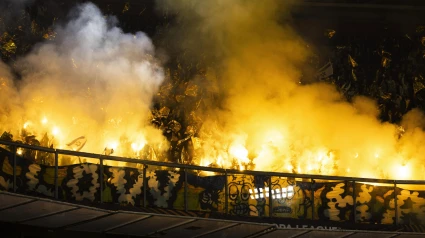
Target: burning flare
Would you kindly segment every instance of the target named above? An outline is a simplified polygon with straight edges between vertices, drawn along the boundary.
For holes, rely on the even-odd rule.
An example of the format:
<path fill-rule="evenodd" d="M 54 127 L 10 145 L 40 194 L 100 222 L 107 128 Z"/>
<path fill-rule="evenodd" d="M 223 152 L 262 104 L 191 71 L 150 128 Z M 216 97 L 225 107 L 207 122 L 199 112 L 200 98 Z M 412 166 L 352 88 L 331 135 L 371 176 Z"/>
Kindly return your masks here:
<path fill-rule="evenodd" d="M 301 68 L 310 50 L 285 21 L 289 1 L 265 0 L 260 4 L 256 1 L 236 0 L 232 1 L 162 0 L 159 6 L 177 14 L 179 25 L 169 31 L 168 39 L 173 39 L 174 47 L 185 52 L 185 57 L 201 62 L 206 72 L 189 83 L 184 96 L 167 95 L 186 108 L 187 116 L 202 121 L 202 129 L 187 129 L 185 139 L 171 137 L 170 141 L 178 143 L 190 141 L 193 146 L 192 162 L 201 165 L 228 168 L 266 170 L 284 172 L 402 179 L 424 179 L 425 149 L 422 144 L 425 138 L 423 128 L 425 122 L 423 113 L 415 109 L 406 115 L 399 126 L 377 120 L 379 110 L 375 102 L 367 98 L 357 97 L 349 104 L 333 86 L 320 83 L 300 84 Z M 163 131 L 150 124 L 152 114 L 150 106 L 164 79 L 164 73 L 157 60 L 152 42 L 144 33 L 126 34 L 116 26 L 116 19 L 104 17 L 93 4 L 87 3 L 78 7 L 78 14 L 65 25 L 58 27 L 54 38 L 39 45 L 27 56 L 19 61 L 22 79 L 16 87 L 6 66 L 0 63 L 0 124 L 2 130 L 11 132 L 16 139 L 35 144 L 35 138 L 44 146 L 103 154 L 155 159 L 168 148 L 168 141 L 162 136 Z M 292 196 L 293 188 L 289 187 L 278 191 L 249 191 L 258 195 Z M 204 89 L 203 103 L 192 107 L 184 101 L 184 97 L 196 97 L 198 88 Z M 169 108 L 164 107 L 157 111 L 164 119 L 172 114 Z M 184 129 L 180 123 L 174 121 L 171 131 L 178 134 Z"/>
<path fill-rule="evenodd" d="M 0 122 L 2 131 L 9 131 L 14 135 L 13 139 L 35 144 L 37 139 L 43 146 L 80 151 L 101 153 L 105 146 L 114 150 L 114 155 L 143 158 L 147 155 L 140 153 L 146 144 L 153 147 L 167 149 L 167 143 L 161 131 L 150 125 L 152 99 L 164 78 L 163 70 L 159 65 L 152 42 L 144 33 L 125 34 L 116 26 L 117 20 L 113 17 L 105 17 L 94 4 L 86 3 L 78 7 L 75 16 L 66 24 L 55 28 L 56 38 L 37 45 L 30 54 L 19 60 L 18 64 L 22 80 L 18 81 L 17 89 L 14 87 L 13 78 L 6 66 L 0 63 L 0 77 L 4 83 L 1 87 L 2 94 L 0 100 L 2 105 Z"/>
<path fill-rule="evenodd" d="M 399 126 L 380 122 L 378 118 L 379 110 L 376 102 L 364 97 L 356 97 L 349 103 L 333 86 L 322 83 L 300 84 L 301 78 L 300 68 L 310 53 L 307 45 L 290 27 L 285 20 L 290 18 L 288 11 L 292 1 L 267 0 L 262 2 L 238 0 L 232 1 L 213 0 L 200 2 L 195 0 L 160 0 L 162 9 L 176 14 L 179 24 L 165 36 L 169 39 L 175 39 L 173 47 L 186 53 L 189 62 L 194 59 L 206 65 L 206 73 L 201 73 L 194 78 L 194 82 L 200 81 L 199 85 L 208 85 L 204 90 L 211 94 L 204 95 L 205 99 L 205 107 L 199 107 L 196 112 L 203 120 L 203 124 L 195 140 L 200 145 L 195 147 L 194 163 L 229 168 L 265 170 L 283 172 L 387 178 L 424 179 L 425 152 L 421 141 L 425 140 L 425 134 L 421 129 L 425 124 L 424 115 L 417 110 L 410 111 Z M 399 131 L 401 125 L 405 132 Z"/>

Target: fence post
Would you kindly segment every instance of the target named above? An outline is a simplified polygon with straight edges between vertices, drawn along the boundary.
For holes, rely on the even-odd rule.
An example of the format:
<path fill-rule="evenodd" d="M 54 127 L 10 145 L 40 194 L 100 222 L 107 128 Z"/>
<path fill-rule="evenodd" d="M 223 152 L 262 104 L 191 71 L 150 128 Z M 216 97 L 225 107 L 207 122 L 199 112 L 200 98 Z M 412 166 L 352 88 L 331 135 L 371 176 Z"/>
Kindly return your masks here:
<path fill-rule="evenodd" d="M 356 184 L 355 180 L 352 181 L 353 191 L 353 212 L 352 210 L 353 216 L 353 220 L 355 224 L 356 222 Z"/>
<path fill-rule="evenodd" d="M 395 225 L 398 225 L 398 213 L 397 200 L 397 196 L 396 192 L 397 184 L 395 179 L 394 182 L 394 198 L 395 214 L 395 218 L 394 216 L 395 220 L 394 221 Z"/>
<path fill-rule="evenodd" d="M 147 199 L 147 184 L 148 186 L 146 173 L 147 169 L 147 165 L 145 164 L 143 164 L 143 207 L 147 208 L 146 207 Z"/>
<path fill-rule="evenodd" d="M 273 215 L 273 205 L 272 190 L 272 176 L 270 176 L 269 179 L 269 217 L 272 217 Z"/>
<path fill-rule="evenodd" d="M 102 154 L 99 158 L 99 166 L 100 174 L 99 172 L 100 188 L 100 203 L 103 203 L 103 198 L 104 182 L 104 177 L 103 179 L 104 171 L 103 161 Z"/>
<path fill-rule="evenodd" d="M 225 170 L 225 214 L 228 214 L 228 177 L 227 170 Z"/>
<path fill-rule="evenodd" d="M 187 213 L 188 209 L 188 200 L 187 195 L 188 191 L 187 184 L 187 171 L 188 170 L 184 169 L 184 209 Z"/>
<path fill-rule="evenodd" d="M 16 179 L 17 181 L 17 176 L 16 171 L 17 161 L 15 160 L 17 160 L 16 156 L 17 158 L 16 152 L 17 154 L 17 146 L 15 145 L 13 145 L 13 151 L 12 149 L 13 155 L 13 192 L 16 192 L 17 188 Z"/>
<path fill-rule="evenodd" d="M 54 195 L 55 199 L 58 199 L 58 154 L 57 150 L 55 150 L 54 159 L 55 168 L 54 171 L 54 177 L 55 191 Z"/>
<path fill-rule="evenodd" d="M 312 212 L 311 219 L 314 220 L 315 205 L 314 202 L 314 195 L 315 181 L 312 177 L 311 180 L 311 196 L 312 208 Z"/>

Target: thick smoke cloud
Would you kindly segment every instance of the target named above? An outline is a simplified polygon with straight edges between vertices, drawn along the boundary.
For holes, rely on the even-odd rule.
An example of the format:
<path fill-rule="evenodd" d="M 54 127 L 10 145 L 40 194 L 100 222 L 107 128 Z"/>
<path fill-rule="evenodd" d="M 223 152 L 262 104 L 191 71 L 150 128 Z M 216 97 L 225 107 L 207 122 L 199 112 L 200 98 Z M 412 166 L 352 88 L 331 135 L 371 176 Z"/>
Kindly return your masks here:
<path fill-rule="evenodd" d="M 302 64 L 308 55 L 308 47 L 295 33 L 288 24 L 287 11 L 291 5 L 284 1 L 250 1 L 238 0 L 234 1 L 216 0 L 206 1 L 184 0 L 160 0 L 160 10 L 169 11 L 177 15 L 176 26 L 170 30 L 168 37 L 176 42 L 168 42 L 176 51 L 185 50 L 190 59 L 204 60 L 208 71 L 205 81 L 217 81 L 218 87 L 216 94 L 223 99 L 202 111 L 204 122 L 200 137 L 203 149 L 197 152 L 199 163 L 206 164 L 213 162 L 229 167 L 233 159 L 238 159 L 239 163 L 253 159 L 257 170 L 269 170 L 286 172 L 332 174 L 369 177 L 402 178 L 423 178 L 423 154 L 420 150 L 420 141 L 424 139 L 424 132 L 417 127 L 424 125 L 417 123 L 418 113 L 414 111 L 406 117 L 405 123 L 406 133 L 402 136 L 397 125 L 382 123 L 376 118 L 379 113 L 378 107 L 371 99 L 359 97 L 349 104 L 333 86 L 319 83 L 304 85 L 299 84 Z"/>
<path fill-rule="evenodd" d="M 11 130 L 24 126 L 35 134 L 41 127 L 50 132 L 55 129 L 56 139 L 56 146 L 63 146 L 71 140 L 80 136 L 86 136 L 88 141 L 84 150 L 99 153 L 109 143 L 131 141 L 162 143 L 162 133 L 149 125 L 151 99 L 163 80 L 163 71 L 155 57 L 155 49 L 150 39 L 143 33 L 127 34 L 117 27 L 115 18 L 103 16 L 95 5 L 88 3 L 76 8 L 68 23 L 55 29 L 57 36 L 55 40 L 38 44 L 30 54 L 19 60 L 21 79 L 16 90 L 7 90 L 10 95 L 2 94 L 1 103 L 3 112 L 2 130 Z M 12 85 L 11 75 L 7 73 L 6 67 L 2 67 L 1 74 L 8 84 Z M 20 126 L 7 124 L 12 122 L 20 123 Z M 10 110 L 11 107 L 19 107 L 21 110 Z M 37 134 L 39 138 L 44 135 Z"/>

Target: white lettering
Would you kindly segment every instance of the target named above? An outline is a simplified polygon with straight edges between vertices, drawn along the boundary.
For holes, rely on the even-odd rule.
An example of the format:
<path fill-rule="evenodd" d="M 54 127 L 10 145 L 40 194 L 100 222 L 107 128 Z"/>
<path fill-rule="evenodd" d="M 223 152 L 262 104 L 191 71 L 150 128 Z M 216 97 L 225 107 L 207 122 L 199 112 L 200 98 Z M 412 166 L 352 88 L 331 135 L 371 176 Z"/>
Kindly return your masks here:
<path fill-rule="evenodd" d="M 292 226 L 291 224 L 274 224 L 274 226 L 278 229 L 290 229 L 294 228 L 299 229 L 308 229 L 327 230 L 336 230 L 341 229 L 340 227 L 336 227 L 320 226 L 314 227 L 316 226 L 310 225 L 296 225 Z"/>

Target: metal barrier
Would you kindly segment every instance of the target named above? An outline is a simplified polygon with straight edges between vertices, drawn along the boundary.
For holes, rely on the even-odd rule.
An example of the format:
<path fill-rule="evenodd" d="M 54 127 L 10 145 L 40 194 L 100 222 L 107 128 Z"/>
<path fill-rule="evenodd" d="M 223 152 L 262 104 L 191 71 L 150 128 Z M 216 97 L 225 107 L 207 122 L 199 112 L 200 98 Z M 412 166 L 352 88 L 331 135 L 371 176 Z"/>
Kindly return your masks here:
<path fill-rule="evenodd" d="M 13 191 L 16 192 L 16 188 L 17 149 L 22 148 L 50 153 L 54 153 L 54 198 L 58 200 L 58 177 L 59 155 L 67 155 L 91 158 L 99 160 L 100 174 L 100 202 L 103 202 L 102 192 L 103 192 L 103 182 L 104 161 L 112 161 L 125 162 L 139 164 L 143 166 L 143 204 L 146 208 L 146 190 L 147 188 L 146 173 L 148 166 L 162 166 L 182 169 L 184 172 L 184 207 L 186 211 L 188 206 L 187 201 L 187 195 L 188 189 L 187 176 L 188 170 L 206 171 L 220 173 L 225 175 L 225 205 L 224 212 L 229 214 L 228 201 L 229 189 L 227 179 L 228 175 L 234 174 L 255 175 L 270 176 L 269 183 L 271 186 L 271 180 L 274 176 L 278 177 L 295 178 L 304 179 L 310 181 L 313 185 L 316 180 L 341 181 L 352 184 L 353 188 L 353 194 L 355 194 L 355 182 L 368 183 L 393 184 L 395 190 L 398 185 L 425 185 L 425 180 L 396 180 L 354 177 L 332 176 L 308 174 L 300 174 L 260 171 L 239 170 L 207 167 L 192 165 L 172 163 L 137 159 L 106 155 L 66 150 L 49 148 L 19 143 L 10 141 L 0 140 L 0 144 L 12 147 L 13 159 Z M 273 192 L 270 185 L 267 196 L 269 200 L 270 212 L 269 217 L 273 216 L 272 210 L 273 202 Z M 398 212 L 396 192 L 394 192 L 395 212 L 395 224 L 398 224 L 397 217 Z M 312 197 L 312 215 L 311 219 L 314 219 L 314 191 Z M 354 200 L 353 213 L 354 217 L 356 213 L 356 196 L 353 196 Z M 355 216 L 353 221 L 356 221 Z"/>

